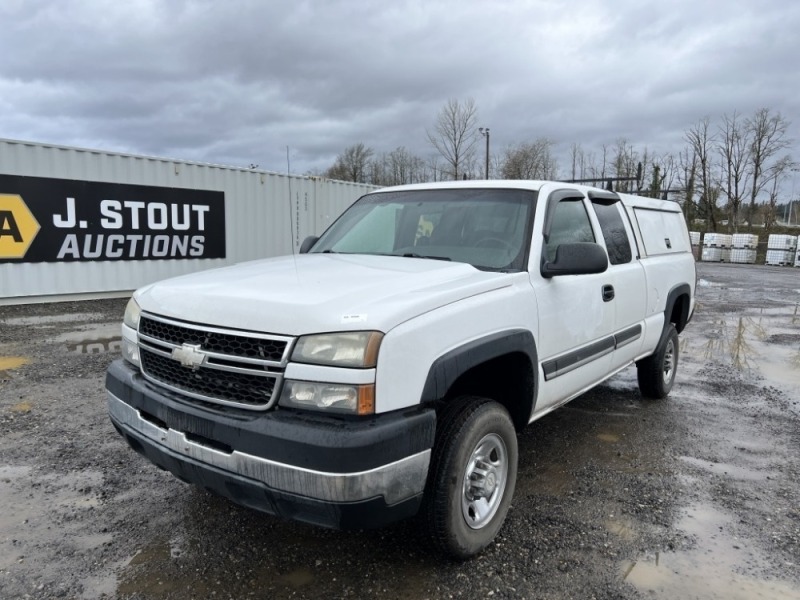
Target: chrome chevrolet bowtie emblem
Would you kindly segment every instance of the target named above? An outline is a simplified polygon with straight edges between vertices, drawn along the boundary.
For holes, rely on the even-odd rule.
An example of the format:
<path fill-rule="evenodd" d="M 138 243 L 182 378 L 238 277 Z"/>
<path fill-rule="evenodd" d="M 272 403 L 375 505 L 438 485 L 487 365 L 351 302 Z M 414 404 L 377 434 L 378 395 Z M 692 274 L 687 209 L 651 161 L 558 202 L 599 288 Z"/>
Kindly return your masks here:
<path fill-rule="evenodd" d="M 183 344 L 181 347 L 173 349 L 171 354 L 172 358 L 180 362 L 183 366 L 191 368 L 192 370 L 196 370 L 203 364 L 206 354 L 200 351 L 200 345 Z"/>

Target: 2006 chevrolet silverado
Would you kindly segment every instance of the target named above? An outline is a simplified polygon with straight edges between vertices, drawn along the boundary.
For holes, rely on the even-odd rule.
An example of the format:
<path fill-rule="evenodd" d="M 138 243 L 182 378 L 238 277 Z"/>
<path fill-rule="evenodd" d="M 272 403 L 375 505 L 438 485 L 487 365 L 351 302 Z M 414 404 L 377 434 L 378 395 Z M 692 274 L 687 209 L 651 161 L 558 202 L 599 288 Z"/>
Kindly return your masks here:
<path fill-rule="evenodd" d="M 458 558 L 476 554 L 492 541 L 504 521 L 515 487 L 518 457 L 516 431 L 634 363 L 643 395 L 663 399 L 674 384 L 678 358 L 678 337 L 694 309 L 695 269 L 686 224 L 676 203 L 630 196 L 572 184 L 530 181 L 474 181 L 402 186 L 368 193 L 346 210 L 321 237 L 307 239 L 298 255 L 256 261 L 167 280 L 137 290 L 128 305 L 122 327 L 124 355 L 107 369 L 108 407 L 113 424 L 133 448 L 175 476 L 267 513 L 330 527 L 355 528 L 379 526 L 420 512 L 438 548 Z"/>

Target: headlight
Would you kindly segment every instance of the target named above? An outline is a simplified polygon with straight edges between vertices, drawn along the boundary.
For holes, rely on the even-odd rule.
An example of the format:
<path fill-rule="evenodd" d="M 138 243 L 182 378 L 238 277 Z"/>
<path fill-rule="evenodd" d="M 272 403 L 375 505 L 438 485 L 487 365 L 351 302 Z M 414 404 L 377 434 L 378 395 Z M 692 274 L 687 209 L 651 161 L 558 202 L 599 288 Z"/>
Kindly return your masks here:
<path fill-rule="evenodd" d="M 135 331 L 138 330 L 138 326 L 140 317 L 141 310 L 138 304 L 134 298 L 131 298 L 126 307 L 124 315 L 123 323 Z"/>
<path fill-rule="evenodd" d="M 365 415 L 374 413 L 374 384 L 358 385 L 339 384 L 285 380 L 279 403 L 283 406 L 298 408 L 320 410 L 350 414 Z"/>
<path fill-rule="evenodd" d="M 384 334 L 373 331 L 361 331 L 323 334 L 304 336 L 299 339 L 292 355 L 292 360 L 296 362 L 323 365 L 343 367 L 371 368 L 376 366 L 379 347 Z"/>

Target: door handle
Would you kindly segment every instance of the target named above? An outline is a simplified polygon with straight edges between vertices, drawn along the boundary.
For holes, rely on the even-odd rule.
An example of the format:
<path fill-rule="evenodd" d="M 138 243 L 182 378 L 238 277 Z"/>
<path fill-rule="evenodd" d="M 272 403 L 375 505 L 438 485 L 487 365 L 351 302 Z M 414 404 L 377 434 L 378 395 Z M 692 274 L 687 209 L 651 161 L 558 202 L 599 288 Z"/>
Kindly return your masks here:
<path fill-rule="evenodd" d="M 614 289 L 612 285 L 607 284 L 603 286 L 602 291 L 603 302 L 609 302 L 615 297 L 615 293 Z"/>

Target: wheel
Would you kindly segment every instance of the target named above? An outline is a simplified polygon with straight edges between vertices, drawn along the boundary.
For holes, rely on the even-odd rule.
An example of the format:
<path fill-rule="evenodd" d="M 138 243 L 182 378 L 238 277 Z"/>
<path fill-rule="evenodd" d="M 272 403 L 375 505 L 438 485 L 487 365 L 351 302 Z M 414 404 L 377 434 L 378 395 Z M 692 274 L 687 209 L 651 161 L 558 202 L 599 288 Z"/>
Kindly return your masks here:
<path fill-rule="evenodd" d="M 643 396 L 655 399 L 663 399 L 669 394 L 674 384 L 678 363 L 679 352 L 678 345 L 678 335 L 674 325 L 670 323 L 665 327 L 655 352 L 650 356 L 637 362 L 637 372 L 639 387 Z"/>
<path fill-rule="evenodd" d="M 515 487 L 518 457 L 516 432 L 508 411 L 496 401 L 478 397 L 462 397 L 448 405 L 441 416 L 431 464 L 426 495 L 425 521 L 433 543 L 439 550 L 455 558 L 468 558 L 480 552 L 495 538 L 505 519 Z"/>

